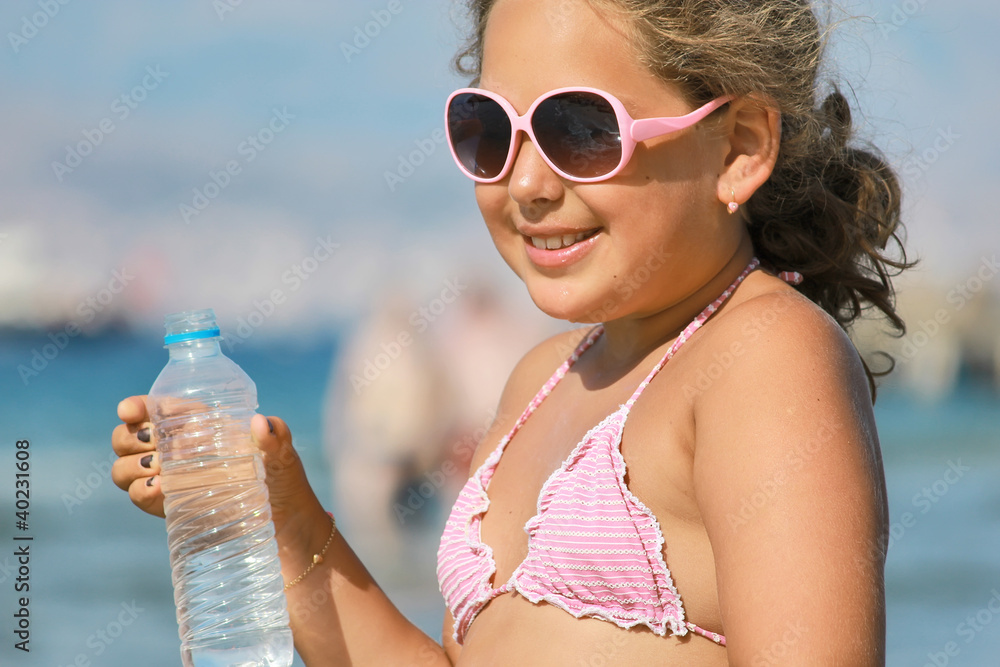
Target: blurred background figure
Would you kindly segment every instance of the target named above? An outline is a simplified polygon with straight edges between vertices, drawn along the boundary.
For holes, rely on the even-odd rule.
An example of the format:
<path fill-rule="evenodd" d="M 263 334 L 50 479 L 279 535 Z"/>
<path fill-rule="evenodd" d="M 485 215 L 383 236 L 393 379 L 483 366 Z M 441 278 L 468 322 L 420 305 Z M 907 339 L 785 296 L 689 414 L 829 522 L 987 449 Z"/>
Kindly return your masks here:
<path fill-rule="evenodd" d="M 358 323 L 332 368 L 324 411 L 324 446 L 330 465 L 335 504 L 339 507 L 338 519 L 365 563 L 389 577 L 416 561 L 431 567 L 444 518 L 468 475 L 470 458 L 492 421 L 506 379 L 521 356 L 542 339 L 564 327 L 530 308 L 521 292 L 512 295 L 490 277 L 478 272 L 474 278 L 451 278 L 440 284 L 404 291 L 398 286 L 373 301 L 371 312 Z"/>
<path fill-rule="evenodd" d="M 20 0 L 0 4 L 5 47 L 0 58 L 0 126 L 6 131 L 0 173 L 0 437 L 32 440 L 32 616 L 38 620 L 30 664 L 147 665 L 150 655 L 177 655 L 178 643 L 164 525 L 136 511 L 109 479 L 114 408 L 122 397 L 147 391 L 165 362 L 162 340 L 165 313 L 214 306 L 235 359 L 257 383 L 262 411 L 288 420 L 313 484 L 394 600 L 432 636 L 443 618 L 432 562 L 441 524 L 478 435 L 491 418 L 508 369 L 551 330 L 492 248 L 469 187 L 439 137 L 446 95 L 469 82 L 446 68 L 464 34 L 455 0 L 411 1 L 359 54 L 345 50 L 387 2 L 285 2 L 61 3 Z M 1000 246 L 992 189 L 1000 179 L 998 107 L 995 66 L 1000 59 L 995 0 L 868 0 L 837 4 L 868 19 L 842 22 L 830 46 L 867 120 L 863 135 L 884 146 L 903 179 L 907 246 L 923 263 L 898 283 L 904 339 L 877 338 L 877 327 L 864 323 L 852 334 L 875 368 L 874 349 L 893 352 L 898 369 L 880 385 L 875 407 L 888 484 L 892 541 L 887 564 L 888 665 L 924 665 L 955 641 L 962 653 L 952 664 L 991 665 L 1000 653 L 1000 622 L 984 625 L 970 638 L 958 625 L 986 609 L 1000 580 L 1000 385 L 1000 284 L 992 261 Z M 413 339 L 370 384 L 351 385 L 385 351 L 401 332 Z M 250 161 L 244 146 L 287 108 L 291 124 Z M 132 601 L 145 611 L 111 645 L 96 641 Z M 0 514 L 13 516 L 12 458 L 3 459 L 0 480 Z M 0 665 L 26 665 L 23 653 L 0 643 Z M 0 554 L 0 587 L 12 586 L 13 556 Z M 179 210 L 207 194 L 216 196 L 193 218 Z M 150 66 L 167 75 L 154 90 L 141 86 Z M 13 597 L 0 595 L 0 614 L 13 614 Z M 68 153 L 90 152 L 66 174 Z M 10 541 L 14 528 L 8 520 L 0 539 Z M 136 106 L 122 116 L 123 95 Z"/>

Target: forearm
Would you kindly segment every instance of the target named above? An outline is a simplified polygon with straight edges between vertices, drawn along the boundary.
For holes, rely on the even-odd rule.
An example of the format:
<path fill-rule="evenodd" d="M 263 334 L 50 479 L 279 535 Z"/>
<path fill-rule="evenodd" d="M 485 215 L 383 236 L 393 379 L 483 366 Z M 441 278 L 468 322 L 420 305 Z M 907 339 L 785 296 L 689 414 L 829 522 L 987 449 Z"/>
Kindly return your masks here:
<path fill-rule="evenodd" d="M 387 665 L 445 667 L 452 665 L 441 647 L 406 619 L 379 587 L 339 532 L 332 539 L 321 562 L 304 578 L 286 591 L 296 649 L 309 667 L 322 667 L 326 665 Z M 319 553 L 329 537 L 330 522 L 319 507 L 319 513 L 312 512 L 291 537 L 287 534 L 278 542 L 285 581 L 292 581 L 309 567 L 313 554 Z"/>

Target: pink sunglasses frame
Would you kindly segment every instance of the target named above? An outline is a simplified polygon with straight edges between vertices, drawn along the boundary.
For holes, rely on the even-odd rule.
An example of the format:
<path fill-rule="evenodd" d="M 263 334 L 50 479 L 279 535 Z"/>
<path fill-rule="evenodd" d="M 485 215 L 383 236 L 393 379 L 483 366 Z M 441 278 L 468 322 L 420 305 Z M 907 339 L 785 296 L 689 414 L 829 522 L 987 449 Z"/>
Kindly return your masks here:
<path fill-rule="evenodd" d="M 629 114 L 620 100 L 613 95 L 600 89 L 585 87 L 566 87 L 552 90 L 542 95 L 535 100 L 524 115 L 520 115 L 506 99 L 494 92 L 476 88 L 464 88 L 454 91 L 448 98 L 445 110 L 445 129 L 451 154 L 462 173 L 476 182 L 487 184 L 499 182 L 509 173 L 520 146 L 520 133 L 527 135 L 546 164 L 564 179 L 580 183 L 593 183 L 610 179 L 622 171 L 628 163 L 638 142 L 666 135 L 694 125 L 720 107 L 732 100 L 731 96 L 720 97 L 683 116 L 635 119 Z M 608 101 L 615 112 L 621 136 L 621 159 L 617 167 L 607 174 L 588 178 L 578 177 L 567 173 L 554 164 L 540 147 L 531 126 L 531 119 L 540 104 L 553 96 L 574 92 L 595 94 Z M 495 101 L 508 115 L 511 125 L 512 137 L 504 166 L 495 178 L 483 178 L 470 173 L 462 163 L 454 147 L 449 126 L 449 111 L 455 96 L 468 93 L 479 95 Z"/>

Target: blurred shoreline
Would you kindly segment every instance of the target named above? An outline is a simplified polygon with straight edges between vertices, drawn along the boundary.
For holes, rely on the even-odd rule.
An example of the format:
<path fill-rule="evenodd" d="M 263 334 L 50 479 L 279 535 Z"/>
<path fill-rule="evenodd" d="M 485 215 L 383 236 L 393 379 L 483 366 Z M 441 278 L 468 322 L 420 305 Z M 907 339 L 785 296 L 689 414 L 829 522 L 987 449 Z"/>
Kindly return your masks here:
<path fill-rule="evenodd" d="M 177 655 L 177 637 L 163 523 L 141 514 L 102 472 L 108 469 L 115 404 L 125 395 L 145 392 L 166 360 L 158 334 L 112 332 L 76 341 L 26 388 L 12 370 L 39 345 L 39 331 L 14 336 L 0 335 L 0 360 L 7 372 L 0 376 L 0 417 L 5 437 L 31 438 L 34 458 L 33 512 L 38 530 L 38 553 L 32 600 L 39 628 L 59 628 L 32 656 L 45 664 L 70 664 L 80 651 L 88 655 L 87 637 L 114 617 L 122 602 L 135 602 L 145 611 L 96 664 L 145 664 L 151 649 L 172 657 Z M 931 404 L 917 401 L 899 386 L 884 384 L 875 408 L 886 473 L 894 538 L 887 564 L 888 664 L 917 664 L 923 655 L 950 640 L 956 625 L 985 602 L 1000 579 L 995 554 L 1000 545 L 996 508 L 1000 506 L 996 477 L 1000 472 L 1000 413 L 996 390 L 981 376 L 964 371 L 951 394 Z M 363 543 L 365 527 L 356 502 L 336 490 L 336 465 L 325 446 L 325 394 L 331 367 L 345 346 L 346 332 L 331 332 L 329 339 L 309 344 L 256 337 L 232 354 L 258 385 L 262 412 L 287 419 L 310 480 L 322 502 L 352 527 L 348 540 Z M 443 607 L 434 576 L 434 552 L 449 503 L 443 492 L 409 516 L 396 555 L 367 563 L 380 583 L 408 617 L 432 637 L 439 636 Z M 969 664 L 988 664 L 998 641 L 984 634 L 962 652 Z M 0 484 L 0 510 L 13 505 L 11 486 Z M 954 484 L 942 481 L 951 464 L 965 472 Z M 12 657 L 6 645 L 0 648 L 0 663 Z M 921 500 L 927 488 L 935 499 L 932 503 Z M 0 598 L 0 613 L 10 600 Z"/>
<path fill-rule="evenodd" d="M 1000 390 L 1000 280 L 995 280 L 1000 268 L 995 255 L 986 255 L 964 279 L 946 280 L 919 270 L 907 272 L 894 280 L 897 311 L 907 327 L 904 335 L 889 334 L 889 322 L 869 309 L 849 330 L 853 343 L 874 372 L 885 370 L 888 362 L 880 353 L 888 353 L 895 359 L 894 371 L 879 384 L 903 390 L 924 401 L 940 400 L 954 391 L 961 377 L 974 377 Z M 23 374 L 37 371 L 75 341 L 120 336 L 159 340 L 166 304 L 146 302 L 137 310 L 130 299 L 102 298 L 100 291 L 71 307 L 55 303 L 39 306 L 45 297 L 30 299 L 35 307 L 33 319 L 14 309 L 0 311 L 0 339 L 28 345 L 29 356 L 16 362 Z M 376 302 L 422 304 L 421 295 L 434 295 L 440 287 L 440 270 L 432 277 L 427 275 L 394 289 L 389 283 L 382 288 L 384 299 L 369 299 L 363 307 L 333 304 L 324 312 L 295 310 L 270 317 L 283 305 L 248 298 L 249 310 L 232 312 L 231 304 L 243 302 L 231 294 L 219 311 L 230 353 L 237 346 L 260 347 L 276 342 L 303 347 L 345 331 L 378 313 Z M 532 329 L 544 332 L 543 316 L 532 309 L 523 294 L 512 299 L 508 284 L 494 274 L 482 273 L 470 282 L 476 289 L 494 290 L 510 302 L 509 312 L 524 318 Z M 464 308 L 462 297 L 457 308 Z"/>

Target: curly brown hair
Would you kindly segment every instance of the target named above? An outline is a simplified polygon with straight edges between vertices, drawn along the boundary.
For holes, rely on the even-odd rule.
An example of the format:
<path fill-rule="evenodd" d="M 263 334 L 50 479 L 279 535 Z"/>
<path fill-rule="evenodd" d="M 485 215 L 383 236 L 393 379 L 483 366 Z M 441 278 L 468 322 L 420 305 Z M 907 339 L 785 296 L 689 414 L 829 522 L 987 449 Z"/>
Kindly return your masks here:
<path fill-rule="evenodd" d="M 821 105 L 815 104 L 820 90 L 819 74 L 830 29 L 823 28 L 809 0 L 587 0 L 621 14 L 631 32 L 642 63 L 664 80 L 678 85 L 696 107 L 719 96 L 760 95 L 781 112 L 781 146 L 772 176 L 743 206 L 756 255 L 770 267 L 802 273 L 804 281 L 796 288 L 832 316 L 846 332 L 865 310 L 875 309 L 885 316 L 896 336 L 905 335 L 905 324 L 896 311 L 892 278 L 917 262 L 908 262 L 901 238 L 901 190 L 895 172 L 876 147 L 854 144 L 850 103 L 834 85 Z M 477 81 L 481 70 L 485 29 L 495 0 L 465 0 L 474 29 L 455 59 L 455 69 Z M 888 360 L 888 368 L 874 373 L 862 358 L 874 402 L 877 377 L 889 375 L 895 364 L 889 353 L 878 352 Z M 893 241 L 899 258 L 893 258 L 886 248 Z"/>

